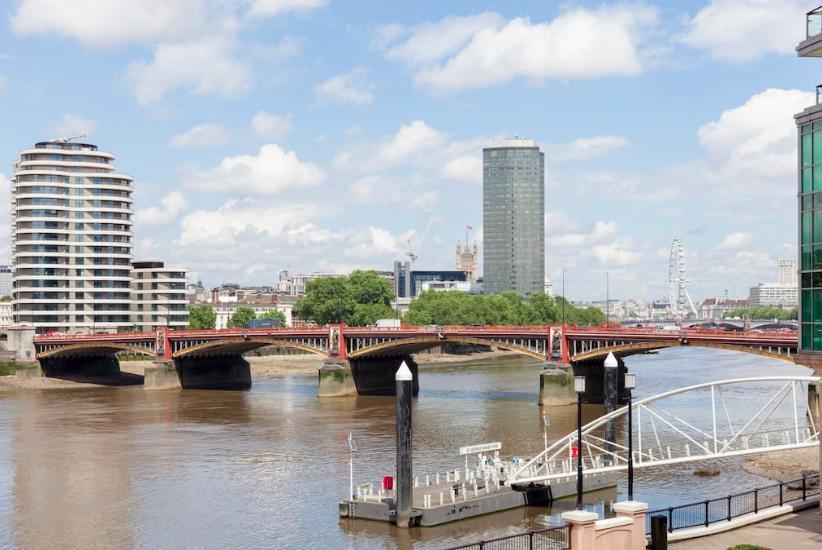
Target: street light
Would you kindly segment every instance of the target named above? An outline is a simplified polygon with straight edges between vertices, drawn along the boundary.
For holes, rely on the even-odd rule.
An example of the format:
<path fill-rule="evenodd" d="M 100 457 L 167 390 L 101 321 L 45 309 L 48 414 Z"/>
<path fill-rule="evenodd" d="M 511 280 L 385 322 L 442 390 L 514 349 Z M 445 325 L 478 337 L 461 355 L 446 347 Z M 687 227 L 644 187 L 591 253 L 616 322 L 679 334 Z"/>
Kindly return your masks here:
<path fill-rule="evenodd" d="M 632 424 L 632 391 L 636 386 L 636 373 L 625 373 L 624 378 L 624 384 L 625 388 L 628 392 L 628 400 L 627 404 L 628 408 L 628 500 L 633 502 L 633 479 L 634 475 L 633 460 L 633 447 Z"/>
<path fill-rule="evenodd" d="M 564 328 L 565 322 L 565 300 L 566 302 L 565 293 L 565 275 L 566 269 L 562 267 L 562 302 L 561 306 L 562 312 L 561 317 L 562 315 L 562 324 Z"/>
<path fill-rule="evenodd" d="M 549 418 L 547 414 L 543 414 L 542 419 L 543 417 L 544 431 L 544 447 L 546 451 L 548 447 L 548 442 L 547 431 L 550 426 L 550 423 Z"/>
<path fill-rule="evenodd" d="M 583 478 L 582 453 L 581 445 L 582 433 L 582 396 L 585 391 L 586 384 L 586 380 L 584 376 L 574 376 L 574 389 L 577 394 L 577 493 L 576 510 L 582 510 Z"/>
<path fill-rule="evenodd" d="M 352 501 L 354 500 L 355 496 L 353 488 L 353 453 L 357 450 L 357 446 L 355 441 L 353 440 L 352 433 L 349 432 L 347 440 L 350 452 L 350 457 L 349 461 L 350 473 L 349 494 Z"/>

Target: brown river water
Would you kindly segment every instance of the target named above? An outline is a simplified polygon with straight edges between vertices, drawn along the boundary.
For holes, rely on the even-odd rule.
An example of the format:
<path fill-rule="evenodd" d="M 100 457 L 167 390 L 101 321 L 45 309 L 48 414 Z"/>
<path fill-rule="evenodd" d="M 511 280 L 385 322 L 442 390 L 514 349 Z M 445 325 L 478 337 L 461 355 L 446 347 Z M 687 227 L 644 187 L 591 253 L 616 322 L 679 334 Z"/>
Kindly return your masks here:
<path fill-rule="evenodd" d="M 315 374 L 300 373 L 287 376 L 255 379 L 250 392 L 215 391 L 147 392 L 138 386 L 0 392 L 0 548 L 442 548 L 452 544 L 551 524 L 568 504 L 515 510 L 444 526 L 401 531 L 382 523 L 338 519 L 338 504 L 348 490 L 348 431 L 356 438 L 355 481 L 375 483 L 394 468 L 394 398 L 372 397 L 317 399 Z M 475 365 L 420 367 L 420 394 L 414 405 L 414 468 L 419 473 L 440 471 L 461 465 L 458 446 L 501 441 L 504 455 L 534 455 L 543 445 L 542 409 L 537 405 L 540 363 L 526 359 L 504 359 Z M 746 376 L 808 374 L 804 369 L 760 357 L 727 351 L 684 348 L 627 358 L 627 367 L 638 374 L 637 398 L 708 380 Z M 766 483 L 763 479 L 741 471 L 738 458 L 721 462 L 722 475 L 708 479 L 693 476 L 693 465 L 638 471 L 634 497 L 659 507 L 735 492 Z M 575 429 L 575 407 L 549 409 L 552 440 Z M 625 497 L 625 485 L 585 499 L 596 508 Z M 692 403 L 690 414 L 706 414 L 703 402 Z M 598 415 L 597 406 L 585 407 L 586 421 Z"/>

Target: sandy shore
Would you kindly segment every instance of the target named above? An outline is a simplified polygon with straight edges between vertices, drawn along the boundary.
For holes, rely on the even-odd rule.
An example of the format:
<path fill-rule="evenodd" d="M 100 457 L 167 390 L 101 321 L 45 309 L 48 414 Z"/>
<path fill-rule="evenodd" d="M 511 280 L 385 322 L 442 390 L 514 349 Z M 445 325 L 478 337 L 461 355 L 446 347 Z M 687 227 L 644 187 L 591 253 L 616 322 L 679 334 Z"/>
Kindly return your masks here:
<path fill-rule="evenodd" d="M 52 389 L 90 388 L 104 386 L 116 386 L 141 384 L 145 368 L 152 365 L 152 361 L 121 361 L 120 366 L 122 374 L 116 377 L 71 379 L 66 379 L 26 377 L 18 375 L 0 376 L 0 391 L 27 389 L 39 390 Z M 276 355 L 255 357 L 255 356 L 246 357 L 250 364 L 252 377 L 274 377 L 305 373 L 314 373 L 322 366 L 323 357 L 316 355 Z M 500 351 L 492 351 L 461 355 L 420 353 L 413 356 L 420 366 L 436 365 L 440 366 L 469 364 L 504 359 L 515 359 L 522 356 L 508 352 Z"/>
<path fill-rule="evenodd" d="M 786 451 L 774 452 L 746 456 L 742 463 L 742 468 L 750 473 L 772 479 L 782 481 L 798 478 L 804 473 L 810 474 L 818 472 L 819 466 L 819 448 L 807 448 Z"/>

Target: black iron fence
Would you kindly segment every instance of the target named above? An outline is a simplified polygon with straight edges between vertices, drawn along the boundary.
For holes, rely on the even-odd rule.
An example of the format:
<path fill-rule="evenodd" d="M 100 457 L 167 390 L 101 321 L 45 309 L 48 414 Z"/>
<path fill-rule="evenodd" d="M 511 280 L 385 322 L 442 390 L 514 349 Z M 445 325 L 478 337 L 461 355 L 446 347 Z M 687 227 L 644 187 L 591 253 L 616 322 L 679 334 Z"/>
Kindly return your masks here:
<path fill-rule="evenodd" d="M 715 523 L 731 520 L 742 515 L 757 513 L 762 510 L 792 502 L 806 500 L 810 496 L 819 494 L 819 473 L 744 492 L 708 500 L 651 511 L 646 514 L 646 533 L 651 534 L 651 517 L 664 514 L 667 518 L 668 532 L 677 530 L 702 526 L 707 527 Z"/>
<path fill-rule="evenodd" d="M 449 550 L 566 550 L 570 548 L 569 539 L 571 526 L 566 525 L 554 527 L 536 530 L 490 539 L 453 547 Z"/>

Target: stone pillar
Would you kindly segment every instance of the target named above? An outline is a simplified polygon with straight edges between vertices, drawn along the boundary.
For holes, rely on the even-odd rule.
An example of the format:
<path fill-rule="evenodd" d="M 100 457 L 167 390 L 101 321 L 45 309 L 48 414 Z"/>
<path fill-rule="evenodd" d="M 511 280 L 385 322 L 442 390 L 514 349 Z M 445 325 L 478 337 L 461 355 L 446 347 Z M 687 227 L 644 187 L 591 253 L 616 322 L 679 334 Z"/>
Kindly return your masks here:
<path fill-rule="evenodd" d="M 178 372 L 173 361 L 169 360 L 155 360 L 151 366 L 145 368 L 144 375 L 144 390 L 162 390 L 173 389 L 178 390 L 182 387 Z"/>
<path fill-rule="evenodd" d="M 577 398 L 574 391 L 573 376 L 573 372 L 571 368 L 563 368 L 548 366 L 540 373 L 539 406 L 553 406 L 570 405 L 576 403 Z"/>
<path fill-rule="evenodd" d="M 15 360 L 18 362 L 32 362 L 36 360 L 36 353 L 33 341 L 35 333 L 35 328 L 27 326 L 12 326 L 7 329 L 7 350 L 15 352 Z"/>
<path fill-rule="evenodd" d="M 598 517 L 596 513 L 580 510 L 575 510 L 562 513 L 561 517 L 567 523 L 571 525 L 569 545 L 570 550 L 591 550 L 595 548 L 595 537 L 596 521 Z"/>
<path fill-rule="evenodd" d="M 318 372 L 318 397 L 340 397 L 356 395 L 357 393 L 349 361 L 345 360 L 326 359 Z"/>
<path fill-rule="evenodd" d="M 645 515 L 649 506 L 645 503 L 634 501 L 625 501 L 613 504 L 613 509 L 618 517 L 625 517 L 630 519 L 634 522 L 631 527 L 631 544 L 630 548 L 625 550 L 643 550 L 646 548 L 645 527 Z"/>

